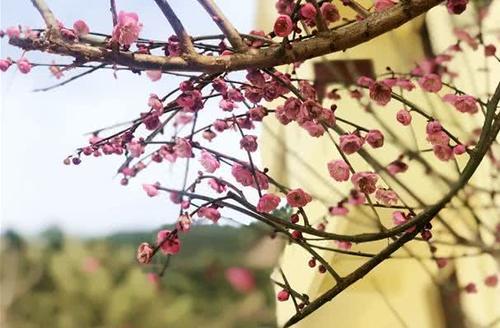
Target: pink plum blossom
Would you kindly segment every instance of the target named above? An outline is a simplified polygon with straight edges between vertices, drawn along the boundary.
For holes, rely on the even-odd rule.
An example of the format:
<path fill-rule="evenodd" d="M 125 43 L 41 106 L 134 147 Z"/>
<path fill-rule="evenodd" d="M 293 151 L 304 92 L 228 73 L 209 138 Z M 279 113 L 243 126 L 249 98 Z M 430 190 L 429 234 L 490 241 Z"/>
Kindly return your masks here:
<path fill-rule="evenodd" d="M 327 163 L 327 167 L 330 175 L 333 179 L 339 182 L 346 181 L 349 179 L 350 173 L 350 169 L 348 165 L 345 161 L 341 160 L 335 160 Z"/>
<path fill-rule="evenodd" d="M 268 213 L 273 211 L 273 210 L 277 208 L 280 202 L 280 198 L 276 195 L 270 193 L 262 196 L 259 200 L 257 206 L 257 211 L 260 212 Z"/>
<path fill-rule="evenodd" d="M 352 154 L 358 151 L 362 146 L 364 142 L 363 138 L 362 138 L 357 135 L 353 133 L 349 134 L 343 135 L 340 136 L 340 148 L 342 152 L 348 155 Z"/>
<path fill-rule="evenodd" d="M 336 21 L 340 19 L 341 18 L 338 10 L 336 6 L 330 2 L 325 2 L 321 5 L 320 10 L 322 15 L 326 21 L 331 23 Z"/>
<path fill-rule="evenodd" d="M 217 223 L 221 216 L 221 215 L 217 208 L 204 206 L 199 208 L 197 213 L 199 217 L 203 217 L 208 219 L 212 221 L 213 223 Z"/>
<path fill-rule="evenodd" d="M 220 166 L 219 162 L 215 156 L 209 152 L 205 150 L 202 150 L 200 158 L 200 162 L 207 172 L 212 173 L 216 171 Z"/>
<path fill-rule="evenodd" d="M 357 172 L 352 175 L 351 180 L 356 189 L 357 190 L 363 193 L 370 194 L 375 192 L 376 190 L 376 182 L 378 181 L 378 177 L 375 173 L 371 172 Z"/>
<path fill-rule="evenodd" d="M 391 99 L 391 89 L 385 82 L 381 81 L 382 82 L 376 82 L 370 85 L 369 88 L 370 93 L 370 98 L 375 101 L 378 105 L 383 106 L 385 106 Z"/>
<path fill-rule="evenodd" d="M 90 31 L 88 25 L 82 20 L 76 20 L 73 25 L 73 29 L 77 37 L 78 36 L 82 36 L 88 34 Z"/>
<path fill-rule="evenodd" d="M 312 201 L 312 197 L 307 193 L 300 188 L 299 188 L 292 190 L 287 193 L 286 198 L 289 205 L 293 207 L 303 207 L 307 205 L 308 203 Z"/>
<path fill-rule="evenodd" d="M 436 74 L 430 73 L 432 74 L 427 74 L 420 78 L 418 81 L 419 84 L 422 89 L 428 92 L 432 92 L 434 93 L 440 91 L 442 87 L 442 84 L 440 76 Z"/>
<path fill-rule="evenodd" d="M 397 121 L 403 125 L 406 126 L 410 125 L 412 118 L 411 114 L 408 110 L 402 109 L 397 112 L 396 117 Z"/>
<path fill-rule="evenodd" d="M 255 289 L 256 284 L 254 276 L 250 270 L 246 268 L 240 267 L 230 267 L 225 271 L 225 275 L 226 279 L 235 290 L 241 293 L 248 293 Z"/>
<path fill-rule="evenodd" d="M 379 148 L 383 146 L 384 142 L 384 136 L 380 130 L 374 129 L 375 130 L 370 130 L 367 134 L 365 139 L 368 144 L 373 148 Z"/>
<path fill-rule="evenodd" d="M 162 71 L 160 70 L 147 70 L 146 73 L 147 77 L 153 82 L 155 82 L 161 79 L 162 75 Z"/>
<path fill-rule="evenodd" d="M 18 68 L 21 73 L 26 74 L 30 72 L 32 67 L 31 63 L 24 57 L 22 57 L 16 63 Z"/>
<path fill-rule="evenodd" d="M 192 147 L 190 141 L 184 138 L 177 138 L 174 147 L 173 145 L 173 149 L 176 155 L 180 158 L 188 158 L 192 157 Z"/>
<path fill-rule="evenodd" d="M 118 15 L 118 19 L 117 23 L 114 27 L 112 35 L 112 40 L 117 42 L 122 45 L 127 46 L 137 41 L 140 32 L 142 28 L 142 23 L 139 22 L 139 18 L 137 14 L 132 12 L 128 12 L 120 11 Z"/>
<path fill-rule="evenodd" d="M 173 255 L 179 252 L 180 250 L 181 244 L 177 234 L 165 229 L 166 230 L 160 230 L 157 234 L 157 239 L 156 241 L 159 246 L 162 253 L 166 255 L 169 254 Z"/>
<path fill-rule="evenodd" d="M 144 191 L 146 192 L 149 197 L 154 197 L 158 195 L 159 191 L 156 185 L 150 184 L 143 184 L 142 186 Z"/>
<path fill-rule="evenodd" d="M 139 246 L 137 250 L 137 254 L 136 257 L 138 262 L 142 264 L 149 264 L 151 261 L 153 254 L 153 247 L 148 243 L 144 242 L 139 245 Z"/>
<path fill-rule="evenodd" d="M 289 15 L 280 15 L 276 20 L 274 26 L 274 32 L 277 36 L 282 37 L 287 37 L 293 30 L 293 23 Z"/>

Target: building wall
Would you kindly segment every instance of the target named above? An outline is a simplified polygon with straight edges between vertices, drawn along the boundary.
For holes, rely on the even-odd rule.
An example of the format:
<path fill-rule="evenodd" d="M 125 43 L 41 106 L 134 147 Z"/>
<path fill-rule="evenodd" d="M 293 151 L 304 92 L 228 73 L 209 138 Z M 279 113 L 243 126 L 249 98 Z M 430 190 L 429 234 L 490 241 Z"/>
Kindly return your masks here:
<path fill-rule="evenodd" d="M 295 327 L 445 327 L 445 319 L 437 282 L 448 279 L 452 271 L 456 271 L 459 286 L 474 280 L 480 287 L 480 293 L 462 298 L 463 309 L 473 321 L 473 325 L 485 325 L 500 316 L 500 297 L 498 289 L 486 289 L 480 285 L 484 276 L 498 271 L 498 263 L 488 256 L 456 260 L 445 270 L 438 270 L 434 262 L 429 260 L 401 259 L 388 260 L 350 288 L 300 323 Z M 291 187 L 299 187 L 326 200 L 326 205 L 337 203 L 350 185 L 336 183 L 327 175 L 326 162 L 340 157 L 327 137 L 313 138 L 294 123 L 284 127 L 273 118 L 266 118 L 261 146 L 264 166 L 269 168 L 271 176 Z M 297 71 L 300 78 L 314 79 L 313 63 L 333 60 L 372 59 L 376 74 L 385 73 L 387 65 L 397 72 L 409 71 L 415 63 L 425 58 L 421 29 L 427 24 L 433 49 L 437 52 L 454 43 L 451 26 L 467 24 L 472 14 L 451 18 L 442 7 L 431 11 L 426 18 L 420 17 L 393 31 L 347 51 L 318 58 L 303 64 Z M 336 102 L 338 108 L 335 114 L 364 126 L 386 130 L 383 123 L 387 123 L 398 140 L 410 148 L 424 149 L 429 147 L 424 137 L 413 136 L 424 136 L 426 121 L 415 115 L 411 128 L 395 125 L 395 113 L 403 107 L 394 101 L 382 108 L 375 107 L 375 114 L 382 124 L 374 120 L 373 114 L 369 114 L 347 96 Z M 298 291 L 307 292 L 312 299 L 334 286 L 332 279 L 306 266 L 310 256 L 299 247 L 293 245 L 286 247 L 280 263 L 290 282 Z M 410 97 L 413 102 L 420 105 L 438 118 L 462 140 L 467 140 L 482 117 L 460 114 L 434 95 L 413 91 Z M 484 95 L 487 90 L 491 91 L 500 73 L 498 65 L 490 64 L 490 69 L 496 67 L 489 76 L 477 72 L 477 68 L 484 66 L 484 58 L 467 50 L 452 68 L 462 73 L 457 85 L 474 94 Z M 411 165 L 409 171 L 401 179 L 427 203 L 433 203 L 448 190 L 446 185 L 426 175 L 420 165 Z M 349 218 L 329 217 L 328 230 L 350 234 L 365 231 L 374 224 L 367 211 L 351 211 Z M 470 237 L 470 228 L 454 220 L 457 215 L 463 219 L 459 222 L 472 222 L 472 215 L 455 199 L 456 210 L 445 210 L 440 215 L 462 234 Z M 271 30 L 275 18 L 274 1 L 259 0 L 257 14 L 257 26 L 267 31 Z M 347 274 L 364 261 L 350 257 L 322 253 L 340 273 Z M 386 143 L 385 150 L 371 153 L 381 162 L 386 164 L 401 155 L 401 148 Z M 492 189 L 491 168 L 485 161 L 472 183 Z M 296 311 L 290 301 L 277 303 L 278 324 L 282 325 Z M 453 179 L 457 176 L 453 162 L 441 163 L 430 154 L 425 158 L 438 167 L 440 173 Z M 326 212 L 325 204 L 315 201 L 307 207 L 308 217 L 320 220 Z M 412 242 L 408 249 L 417 256 L 430 257 L 426 243 Z M 387 240 L 353 247 L 357 250 L 373 252 L 386 245 Z M 352 154 L 349 158 L 358 171 L 371 169 L 360 157 Z M 465 251 L 439 247 L 440 256 L 444 256 Z M 390 226 L 390 211 L 381 215 L 386 226 Z M 352 15 L 348 8 L 338 5 L 343 17 Z M 491 203 L 489 199 L 477 197 L 474 204 Z M 496 212 L 485 210 L 479 213 L 486 219 Z M 498 27 L 493 12 L 487 24 Z M 408 199 L 406 191 L 393 187 L 403 198 Z M 409 254 L 403 250 L 397 253 L 403 257 Z M 460 160 L 462 166 L 466 160 L 464 155 Z M 370 3 L 363 1 L 364 7 L 370 7 Z M 495 2 L 497 14 L 500 1 Z M 327 100 L 324 107 L 331 105 Z M 335 246 L 330 242 L 324 245 Z M 291 69 L 284 66 L 283 71 Z"/>

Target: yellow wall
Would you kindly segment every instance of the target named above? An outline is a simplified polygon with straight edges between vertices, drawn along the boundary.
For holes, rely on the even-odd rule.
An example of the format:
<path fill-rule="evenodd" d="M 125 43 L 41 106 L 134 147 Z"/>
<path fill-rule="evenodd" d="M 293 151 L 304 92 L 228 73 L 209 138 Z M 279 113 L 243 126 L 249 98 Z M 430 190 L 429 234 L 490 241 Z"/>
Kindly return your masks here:
<path fill-rule="evenodd" d="M 427 260 L 420 262 L 414 259 L 393 259 L 385 262 L 367 276 L 295 327 L 397 327 L 406 325 L 410 327 L 445 327 L 438 290 L 432 278 L 443 279 L 451 270 L 438 271 L 434 262 Z M 294 123 L 282 127 L 274 118 L 266 118 L 261 146 L 264 166 L 269 168 L 271 176 L 291 187 L 300 187 L 326 200 L 328 205 L 336 204 L 349 189 L 349 183 L 336 183 L 327 175 L 326 162 L 340 157 L 327 137 L 313 138 Z M 335 59 L 373 59 L 376 74 L 384 73 L 387 65 L 399 72 L 407 71 L 424 56 L 420 32 L 425 19 L 421 17 L 398 29 L 347 51 L 316 59 L 310 62 Z M 472 327 L 489 323 L 500 316 L 500 289 L 485 288 L 481 283 L 484 276 L 498 271 L 498 263 L 488 256 L 456 260 L 450 267 L 456 267 L 459 284 L 475 281 L 480 291 L 478 295 L 468 295 L 463 298 L 464 310 L 473 323 Z M 310 256 L 297 246 L 287 246 L 280 263 L 291 283 L 298 291 L 307 293 L 313 298 L 332 287 L 334 281 L 306 265 Z M 460 113 L 440 101 L 438 96 L 414 91 L 410 98 L 438 118 L 462 140 L 467 140 L 471 130 L 480 123 L 480 114 L 474 117 Z M 487 89 L 491 90 L 500 75 L 498 63 L 490 75 L 491 82 L 486 82 L 485 76 L 474 69 L 484 65 L 484 59 L 476 53 L 467 52 L 451 67 L 463 74 L 457 84 L 465 90 L 482 96 Z M 426 17 L 434 50 L 441 51 L 453 42 L 452 24 L 467 24 L 468 16 L 453 18 L 447 14 L 445 8 L 436 8 Z M 447 186 L 435 178 L 427 176 L 419 165 L 411 165 L 410 170 L 401 179 L 427 203 L 435 201 L 447 191 Z M 424 137 L 418 137 L 416 143 L 411 128 L 396 125 L 395 114 L 402 106 L 393 100 L 387 107 L 376 108 L 376 115 L 384 122 L 388 123 L 400 142 L 412 149 L 429 147 Z M 329 217 L 328 230 L 350 234 L 377 228 L 373 221 L 359 211 L 352 211 L 348 218 Z M 384 129 L 347 96 L 337 103 L 336 114 L 366 127 Z M 462 222 L 473 222 L 470 213 L 463 208 L 442 211 L 442 217 L 463 235 L 471 236 L 470 228 Z M 276 1 L 262 0 L 258 2 L 257 26 L 269 31 L 276 16 L 273 6 Z M 322 253 L 341 274 L 347 274 L 362 263 L 360 259 L 327 253 Z M 387 142 L 384 150 L 370 153 L 385 165 L 398 157 L 402 149 Z M 428 154 L 424 157 L 443 174 L 452 178 L 457 177 L 453 162 L 443 163 Z M 473 183 L 492 189 L 492 182 L 489 176 L 492 169 L 485 160 Z M 278 324 L 282 324 L 295 312 L 293 305 L 290 301 L 277 304 Z M 315 201 L 307 207 L 308 216 L 319 220 L 326 212 L 325 204 Z M 413 242 L 409 247 L 414 254 L 429 257 L 429 251 L 425 243 Z M 358 245 L 353 249 L 374 252 L 382 248 L 388 241 Z M 426 122 L 414 114 L 412 126 L 416 135 L 423 136 Z M 308 62 L 298 70 L 298 77 L 313 79 L 312 65 Z M 357 171 L 370 169 L 358 155 L 348 157 Z M 438 255 L 444 256 L 465 251 L 440 247 Z M 498 212 L 484 210 L 479 213 L 486 220 L 498 216 Z M 390 226 L 390 211 L 381 215 L 386 226 Z M 408 199 L 405 191 L 391 185 L 403 198 Z M 339 5 L 342 16 L 351 15 L 349 10 Z M 475 203 L 490 202 L 486 197 L 476 197 Z M 499 23 L 490 17 L 489 25 L 498 27 Z M 495 1 L 497 17 L 500 17 L 499 1 Z M 463 165 L 467 156 L 462 156 L 459 162 Z M 439 234 L 439 228 L 435 226 L 433 232 Z M 441 240 L 449 237 L 440 233 Z M 403 249 L 397 254 L 407 254 Z M 466 65 L 474 66 L 467 71 Z M 334 246 L 331 241 L 324 245 Z M 365 1 L 365 7 L 371 6 Z M 463 206 L 455 201 L 456 206 Z"/>

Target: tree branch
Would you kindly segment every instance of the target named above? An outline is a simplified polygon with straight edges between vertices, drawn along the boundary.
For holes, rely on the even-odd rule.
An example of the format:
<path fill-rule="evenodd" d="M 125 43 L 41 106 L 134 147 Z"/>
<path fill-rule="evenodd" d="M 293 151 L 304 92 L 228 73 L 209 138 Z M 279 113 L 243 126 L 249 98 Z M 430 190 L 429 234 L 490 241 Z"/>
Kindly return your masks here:
<path fill-rule="evenodd" d="M 164 15 L 167 19 L 174 30 L 175 33 L 179 39 L 183 53 L 190 54 L 196 54 L 190 37 L 184 27 L 182 23 L 176 15 L 166 0 L 155 0 L 156 3 L 161 10 Z"/>
<path fill-rule="evenodd" d="M 35 40 L 14 38 L 10 39 L 10 43 L 26 50 L 40 50 L 75 57 L 82 57 L 92 61 L 122 65 L 136 69 L 153 69 L 183 71 L 216 72 L 272 67 L 301 61 L 327 54 L 348 49 L 372 39 L 401 25 L 439 4 L 442 0 L 415 0 L 410 2 L 402 2 L 382 12 L 372 14 L 363 21 L 357 21 L 303 41 L 297 42 L 289 49 L 276 45 L 250 53 L 236 53 L 230 56 L 215 56 L 187 55 L 180 57 L 171 57 L 143 54 L 135 54 L 128 52 L 114 52 L 109 49 L 78 43 L 69 43 L 48 45 Z M 158 3 L 166 4 L 166 0 L 154 0 Z"/>
<path fill-rule="evenodd" d="M 464 168 L 463 173 L 453 188 L 437 203 L 419 214 L 419 219 L 415 230 L 410 233 L 406 233 L 401 237 L 340 281 L 335 286 L 313 301 L 299 313 L 293 316 L 284 326 L 289 327 L 306 317 L 327 302 L 331 300 L 342 291 L 363 277 L 392 254 L 416 236 L 424 225 L 432 220 L 439 212 L 467 183 L 477 169 L 489 148 L 492 142 L 496 137 L 500 128 L 499 119 L 492 124 L 496 108 L 500 100 L 500 84 L 498 84 L 494 95 L 488 104 L 487 114 L 479 141 L 471 157 Z M 495 135 L 490 135 L 491 131 Z"/>
<path fill-rule="evenodd" d="M 47 37 L 50 41 L 51 36 L 54 36 L 58 40 L 60 35 L 59 33 L 58 22 L 54 15 L 47 5 L 44 0 L 31 0 L 33 5 L 38 11 L 44 20 L 47 28 L 47 33 L 48 33 Z"/>
<path fill-rule="evenodd" d="M 197 0 L 204 8 L 209 14 L 215 22 L 226 37 L 234 49 L 239 52 L 244 52 L 248 50 L 247 46 L 241 37 L 239 33 L 225 16 L 215 3 L 213 0 Z"/>

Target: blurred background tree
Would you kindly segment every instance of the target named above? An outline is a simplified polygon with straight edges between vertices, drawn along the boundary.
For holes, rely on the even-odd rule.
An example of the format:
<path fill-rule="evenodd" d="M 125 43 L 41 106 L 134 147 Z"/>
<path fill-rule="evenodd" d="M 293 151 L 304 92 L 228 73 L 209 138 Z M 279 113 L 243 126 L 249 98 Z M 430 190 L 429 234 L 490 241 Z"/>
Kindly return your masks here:
<path fill-rule="evenodd" d="M 216 227 L 203 225 L 194 227 L 191 233 L 186 236 L 185 247 L 180 251 L 185 255 L 174 258 L 162 278 L 156 274 L 165 263 L 156 262 L 142 268 L 135 264 L 135 248 L 139 241 L 151 239 L 152 232 L 120 233 L 101 238 L 79 239 L 66 236 L 56 227 L 51 227 L 35 238 L 25 239 L 14 231 L 5 232 L 1 240 L 1 327 L 61 327 L 120 327 L 124 328 L 141 327 L 269 327 L 274 326 L 274 302 L 269 277 L 272 264 L 255 260 L 266 256 L 258 256 L 262 235 L 260 225 L 239 228 L 230 226 Z M 255 285 L 244 292 L 237 291 L 226 278 L 226 270 L 235 265 L 249 270 L 255 279 Z M 266 243 L 266 253 L 279 253 L 281 246 L 277 240 L 270 249 Z"/>

